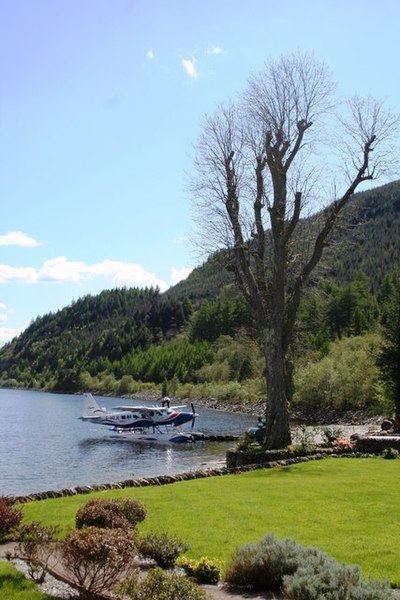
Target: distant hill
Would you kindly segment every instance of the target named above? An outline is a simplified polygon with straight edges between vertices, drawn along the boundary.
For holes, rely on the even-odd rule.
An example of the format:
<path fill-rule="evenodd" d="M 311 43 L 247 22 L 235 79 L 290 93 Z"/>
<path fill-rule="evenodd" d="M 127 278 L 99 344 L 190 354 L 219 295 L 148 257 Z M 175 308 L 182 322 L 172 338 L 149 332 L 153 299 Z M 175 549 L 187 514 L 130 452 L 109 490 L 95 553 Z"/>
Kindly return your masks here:
<path fill-rule="evenodd" d="M 355 194 L 346 210 L 343 214 L 334 235 L 331 246 L 326 252 L 317 273 L 317 278 L 328 277 L 343 283 L 351 281 L 360 273 L 370 282 L 371 290 L 376 290 L 386 276 L 400 261 L 400 180 L 371 190 Z M 215 253 L 204 264 L 193 270 L 190 275 L 167 292 L 169 296 L 188 298 L 195 301 L 217 296 L 222 288 L 233 281 L 232 275 L 224 268 L 225 262 L 223 253 Z"/>
<path fill-rule="evenodd" d="M 57 379 L 62 372 L 77 373 L 90 367 L 94 373 L 105 370 L 109 361 L 118 361 L 134 349 L 146 350 L 150 346 L 171 339 L 188 321 L 192 309 L 189 302 L 160 295 L 159 291 L 152 289 L 120 288 L 104 291 L 97 296 L 87 295 L 59 311 L 37 318 L 23 333 L 0 350 L 0 377 L 29 383 L 32 377 L 38 377 L 47 382 L 50 378 Z"/>
<path fill-rule="evenodd" d="M 400 182 L 398 181 L 356 195 L 345 214 L 335 236 L 336 244 L 329 253 L 325 261 L 329 275 L 340 281 L 352 281 L 359 273 L 367 278 L 373 291 L 376 291 L 387 274 L 400 264 Z"/>
<path fill-rule="evenodd" d="M 161 295 L 157 290 L 119 289 L 105 291 L 96 296 L 86 296 L 59 311 L 39 317 L 17 338 L 0 349 L 0 382 L 6 385 L 15 382 L 32 387 L 49 387 L 53 389 L 73 389 L 73 382 L 83 370 L 93 377 L 111 370 L 120 378 L 128 371 L 150 382 L 153 373 L 170 378 L 174 372 L 174 365 L 180 364 L 182 375 L 187 381 L 198 366 L 211 358 L 206 348 L 178 345 L 168 354 L 157 354 L 155 348 L 165 346 L 187 327 L 193 311 L 206 300 L 216 299 L 222 290 L 229 298 L 234 290 L 232 275 L 224 268 L 225 253 L 215 253 L 185 279 Z M 373 292 L 377 291 L 384 277 L 400 264 L 400 182 L 394 182 L 366 192 L 356 194 L 340 221 L 334 240 L 314 278 L 314 284 L 318 285 L 318 279 L 328 278 L 343 284 L 361 276 Z M 143 355 L 152 349 L 151 365 Z"/>

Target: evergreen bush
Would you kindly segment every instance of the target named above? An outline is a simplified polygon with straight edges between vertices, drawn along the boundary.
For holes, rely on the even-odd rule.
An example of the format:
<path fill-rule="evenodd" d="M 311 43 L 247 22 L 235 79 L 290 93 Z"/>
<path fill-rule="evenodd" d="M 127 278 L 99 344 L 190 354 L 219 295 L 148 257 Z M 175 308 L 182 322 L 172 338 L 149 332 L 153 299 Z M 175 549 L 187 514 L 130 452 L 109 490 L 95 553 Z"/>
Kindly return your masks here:
<path fill-rule="evenodd" d="M 147 577 L 143 578 L 136 574 L 119 586 L 116 592 L 118 598 L 134 600 L 206 600 L 207 596 L 205 592 L 189 579 L 176 573 L 165 573 L 159 568 L 155 568 L 150 571 Z"/>
<path fill-rule="evenodd" d="M 187 551 L 190 547 L 188 543 L 182 540 L 175 535 L 171 535 L 164 532 L 158 533 L 150 533 L 139 539 L 137 543 L 140 554 L 144 557 L 153 559 L 160 568 L 167 569 L 174 567 L 176 561 L 179 555 Z"/>
<path fill-rule="evenodd" d="M 227 570 L 225 580 L 229 583 L 265 592 L 281 592 L 286 600 L 388 600 L 391 596 L 391 589 L 387 580 L 361 580 L 359 567 L 336 562 L 334 558 L 312 547 L 305 547 L 290 539 L 280 540 L 272 534 L 268 534 L 256 544 L 248 544 L 237 550 Z"/>
<path fill-rule="evenodd" d="M 318 557 L 309 557 L 297 570 L 294 574 L 283 577 L 283 588 L 285 597 L 289 600 L 340 600 L 388 600 L 391 596 L 391 590 L 389 584 L 385 581 L 363 581 L 360 576 L 360 571 L 358 567 L 352 567 L 343 563 L 337 563 L 333 558 L 321 553 Z"/>
<path fill-rule="evenodd" d="M 279 591 L 282 585 L 284 575 L 293 574 L 308 556 L 317 556 L 321 553 L 315 548 L 305 548 L 291 539 L 280 540 L 273 534 L 268 534 L 257 543 L 246 545 L 236 550 L 234 557 L 227 569 L 225 580 L 229 583 L 258 590 L 266 590 Z"/>

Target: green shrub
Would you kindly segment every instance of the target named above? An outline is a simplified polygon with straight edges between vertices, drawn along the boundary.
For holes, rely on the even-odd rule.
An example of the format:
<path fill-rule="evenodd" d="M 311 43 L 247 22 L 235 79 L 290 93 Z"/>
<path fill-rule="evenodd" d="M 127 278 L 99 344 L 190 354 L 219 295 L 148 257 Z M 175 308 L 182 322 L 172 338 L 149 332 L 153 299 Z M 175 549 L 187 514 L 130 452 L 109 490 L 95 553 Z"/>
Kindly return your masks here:
<path fill-rule="evenodd" d="M 338 600 L 344 599 L 349 600 L 388 600 L 391 596 L 391 590 L 389 584 L 384 581 L 365 581 L 361 580 L 359 567 L 351 567 L 343 563 L 339 564 L 332 558 L 322 553 L 317 557 L 310 557 L 294 574 L 283 577 L 283 584 L 284 596 L 289 600 Z"/>
<path fill-rule="evenodd" d="M 338 563 L 331 557 L 315 548 L 302 546 L 291 539 L 279 540 L 273 534 L 269 534 L 256 544 L 247 545 L 237 550 L 232 563 L 227 569 L 226 582 L 262 591 L 282 591 L 286 600 L 388 600 L 391 595 L 389 583 L 385 581 L 362 581 L 359 567 L 352 567 L 343 563 Z"/>
<path fill-rule="evenodd" d="M 74 531 L 60 543 L 60 556 L 62 565 L 67 571 L 73 583 L 79 590 L 81 598 L 93 598 L 107 591 L 112 590 L 119 580 L 121 576 L 128 573 L 129 564 L 135 554 L 136 550 L 132 534 L 123 529 L 105 529 L 94 527 L 88 527 L 84 529 Z"/>
<path fill-rule="evenodd" d="M 347 410 L 357 410 L 377 406 L 379 402 L 377 391 L 377 385 L 379 381 L 379 372 L 375 358 L 380 339 L 376 334 L 368 334 L 361 336 L 340 339 L 331 344 L 328 355 L 317 362 L 313 362 L 298 369 L 295 378 L 295 389 L 294 404 L 305 410 L 312 411 L 331 409 L 342 411 Z"/>
<path fill-rule="evenodd" d="M 393 448 L 388 448 L 384 450 L 382 454 L 384 459 L 396 459 L 400 458 L 400 454 L 399 451 Z"/>
<path fill-rule="evenodd" d="M 319 550 L 312 548 L 305 548 L 291 539 L 280 540 L 272 534 L 268 534 L 256 544 L 248 544 L 238 549 L 227 568 L 225 580 L 229 583 L 261 590 L 274 590 L 278 591 L 281 587 L 285 575 L 293 574 L 306 558 L 308 556 L 318 556 Z"/>
<path fill-rule="evenodd" d="M 20 524 L 23 518 L 23 514 L 21 510 L 15 507 L 15 499 L 10 497 L 4 496 L 0 496 L 0 542 L 8 538 L 14 529 L 16 529 Z"/>
<path fill-rule="evenodd" d="M 179 558 L 176 563 L 179 567 L 183 568 L 187 575 L 195 579 L 198 583 L 207 584 L 217 584 L 221 577 L 221 568 L 219 564 L 210 560 L 206 557 L 202 557 L 198 560 L 188 558 L 183 556 Z"/>
<path fill-rule="evenodd" d="M 141 501 L 134 499 L 117 499 L 113 500 L 97 499 L 93 499 L 86 504 L 77 511 L 75 520 L 77 529 L 90 526 L 105 528 L 119 528 L 127 530 L 134 528 L 136 524 L 144 520 L 147 514 L 146 508 Z"/>
<path fill-rule="evenodd" d="M 171 535 L 162 531 L 161 533 L 150 533 L 138 540 L 138 549 L 141 555 L 144 557 L 153 559 L 159 567 L 166 569 L 174 567 L 177 558 L 181 554 L 187 551 L 190 547 L 188 543 L 182 540 L 175 535 Z"/>
<path fill-rule="evenodd" d="M 143 578 L 137 574 L 130 578 L 119 586 L 116 593 L 118 598 L 128 598 L 132 600 L 206 600 L 207 596 L 204 591 L 187 578 L 174 573 L 165 573 L 159 568 L 155 568 L 150 571 L 147 577 Z"/>

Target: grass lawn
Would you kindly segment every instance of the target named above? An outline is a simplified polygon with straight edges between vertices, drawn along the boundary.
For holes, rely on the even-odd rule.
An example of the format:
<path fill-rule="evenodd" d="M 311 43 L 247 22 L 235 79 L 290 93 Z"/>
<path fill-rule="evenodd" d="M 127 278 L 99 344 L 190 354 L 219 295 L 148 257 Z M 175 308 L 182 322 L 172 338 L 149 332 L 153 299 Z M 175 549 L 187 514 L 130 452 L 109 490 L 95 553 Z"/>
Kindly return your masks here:
<path fill-rule="evenodd" d="M 400 586 L 400 537 L 398 528 L 400 517 L 400 461 L 379 458 L 361 459 L 325 459 L 323 460 L 284 467 L 175 483 L 171 485 L 118 490 L 31 503 L 23 507 L 27 519 L 40 521 L 46 524 L 61 524 L 64 532 L 73 527 L 75 511 L 93 497 L 137 497 L 144 502 L 148 510 L 148 518 L 140 526 L 140 532 L 162 530 L 176 533 L 191 544 L 190 557 L 207 556 L 211 559 L 228 560 L 235 548 L 249 542 L 257 541 L 269 531 L 282 538 L 290 537 L 305 545 L 313 545 L 342 561 L 361 566 L 363 574 L 379 578 L 386 577 L 395 585 Z"/>
<path fill-rule="evenodd" d="M 53 597 L 38 591 L 35 584 L 27 579 L 12 565 L 4 561 L 0 561 L 0 598 L 6 600 L 53 600 Z"/>

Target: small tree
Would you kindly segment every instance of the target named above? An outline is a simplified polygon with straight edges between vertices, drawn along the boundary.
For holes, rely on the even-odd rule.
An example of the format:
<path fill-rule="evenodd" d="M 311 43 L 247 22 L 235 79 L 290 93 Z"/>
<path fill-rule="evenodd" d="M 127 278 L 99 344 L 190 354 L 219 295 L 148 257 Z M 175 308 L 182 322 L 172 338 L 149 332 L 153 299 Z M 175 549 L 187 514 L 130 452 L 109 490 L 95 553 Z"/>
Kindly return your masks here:
<path fill-rule="evenodd" d="M 32 522 L 23 526 L 19 530 L 17 538 L 18 543 L 15 550 L 13 557 L 21 559 L 27 564 L 30 577 L 37 583 L 42 583 L 48 571 L 51 557 L 54 552 L 57 543 L 56 536 L 59 531 L 57 527 L 48 526 L 44 526 L 37 522 Z"/>
<path fill-rule="evenodd" d="M 111 591 L 123 575 L 129 575 L 131 562 L 136 550 L 133 540 L 132 535 L 123 529 L 105 529 L 94 527 L 88 527 L 84 529 L 74 531 L 60 543 L 60 552 L 62 563 L 70 575 L 73 584 L 79 591 L 81 600 L 90 600 L 107 591 Z"/>
<path fill-rule="evenodd" d="M 266 429 L 265 448 L 286 447 L 290 442 L 289 414 L 293 393 L 293 371 L 292 352 L 297 316 L 304 287 L 330 241 L 340 215 L 360 185 L 389 172 L 391 151 L 387 141 L 392 139 L 398 126 L 398 119 L 385 109 L 380 101 L 353 98 L 346 106 L 344 113 L 338 119 L 332 79 L 325 66 L 308 56 L 293 55 L 267 63 L 260 74 L 252 77 L 239 102 L 222 105 L 214 115 L 206 119 L 197 148 L 193 181 L 193 195 L 200 228 L 199 245 L 208 253 L 223 249 L 227 268 L 231 270 L 243 295 L 253 309 L 261 347 L 264 353 L 266 382 Z M 342 190 L 326 195 L 326 181 L 333 181 L 334 172 L 339 172 Z M 301 218 L 310 200 L 316 213 L 314 220 L 306 221 Z M 338 169 L 334 157 L 343 162 Z"/>
<path fill-rule="evenodd" d="M 393 278 L 392 290 L 385 313 L 383 328 L 382 328 L 384 339 L 380 353 L 378 357 L 378 364 L 380 368 L 382 376 L 395 410 L 394 431 L 400 433 L 400 271 L 397 271 Z"/>

